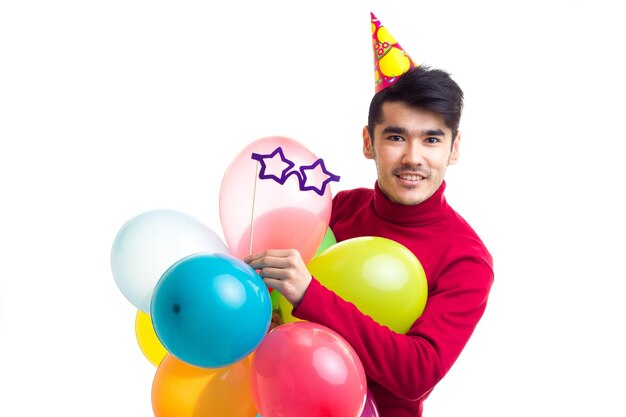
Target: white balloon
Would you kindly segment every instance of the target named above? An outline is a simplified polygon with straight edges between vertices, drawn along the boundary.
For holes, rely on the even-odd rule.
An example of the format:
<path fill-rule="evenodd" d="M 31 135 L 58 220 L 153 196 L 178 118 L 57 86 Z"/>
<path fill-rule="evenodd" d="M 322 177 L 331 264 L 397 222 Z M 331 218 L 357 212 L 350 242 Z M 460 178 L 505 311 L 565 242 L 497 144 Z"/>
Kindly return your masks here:
<path fill-rule="evenodd" d="M 117 285 L 127 299 L 136 307 L 149 315 L 153 291 L 164 272 L 180 259 L 199 252 L 220 253 L 229 253 L 228 248 L 216 233 L 191 216 L 172 210 L 152 210 L 139 215 L 127 221 L 115 237 L 111 253 L 111 269 Z"/>

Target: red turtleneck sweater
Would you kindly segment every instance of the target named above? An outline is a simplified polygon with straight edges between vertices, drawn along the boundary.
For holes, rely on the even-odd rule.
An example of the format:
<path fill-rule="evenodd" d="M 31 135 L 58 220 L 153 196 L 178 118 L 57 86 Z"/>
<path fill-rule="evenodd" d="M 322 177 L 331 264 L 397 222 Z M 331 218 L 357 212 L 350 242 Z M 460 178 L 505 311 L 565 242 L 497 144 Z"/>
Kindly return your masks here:
<path fill-rule="evenodd" d="M 416 417 L 422 415 L 422 403 L 434 387 L 449 370 L 462 351 L 484 311 L 493 279 L 492 258 L 477 234 L 447 203 L 444 197 L 445 182 L 430 198 L 418 205 L 406 206 L 395 203 L 386 198 L 376 183 L 374 190 L 362 188 L 338 193 L 334 198 L 330 226 L 339 241 L 361 236 L 377 236 L 391 239 L 409 248 L 420 261 L 426 273 L 429 289 L 425 310 L 406 334 L 398 334 L 361 313 L 353 304 L 345 301 L 313 279 L 299 305 L 292 313 L 296 317 L 324 325 L 336 331 L 348 341 L 360 357 L 381 417 Z"/>

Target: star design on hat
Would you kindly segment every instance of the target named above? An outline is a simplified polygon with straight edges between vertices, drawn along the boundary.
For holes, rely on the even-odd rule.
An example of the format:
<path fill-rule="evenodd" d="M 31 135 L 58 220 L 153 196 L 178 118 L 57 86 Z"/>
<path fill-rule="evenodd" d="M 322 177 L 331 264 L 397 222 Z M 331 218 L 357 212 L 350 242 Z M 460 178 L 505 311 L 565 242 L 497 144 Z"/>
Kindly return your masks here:
<path fill-rule="evenodd" d="M 311 165 L 305 166 L 301 166 L 299 170 L 301 174 L 301 183 L 300 187 L 302 191 L 306 191 L 310 190 L 314 191 L 321 196 L 323 196 L 325 192 L 326 187 L 329 183 L 333 181 L 338 182 L 340 179 L 340 177 L 332 173 L 326 169 L 323 159 L 318 159 Z M 309 182 L 313 180 L 307 175 L 306 171 L 319 172 L 321 169 L 321 176 L 326 178 L 319 184 L 307 185 L 308 181 Z"/>
<path fill-rule="evenodd" d="M 252 153 L 251 158 L 257 161 L 262 165 L 259 173 L 259 179 L 273 179 L 280 184 L 283 185 L 288 177 L 287 173 L 295 166 L 295 163 L 285 157 L 284 153 L 281 147 L 277 147 L 271 154 L 264 154 Z"/>

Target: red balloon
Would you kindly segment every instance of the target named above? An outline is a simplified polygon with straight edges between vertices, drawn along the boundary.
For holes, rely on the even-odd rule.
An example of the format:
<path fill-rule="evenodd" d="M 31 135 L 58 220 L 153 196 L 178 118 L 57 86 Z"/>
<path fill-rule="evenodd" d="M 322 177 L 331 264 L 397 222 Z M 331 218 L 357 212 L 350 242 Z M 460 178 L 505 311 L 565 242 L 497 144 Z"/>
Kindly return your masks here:
<path fill-rule="evenodd" d="M 364 409 L 367 392 L 366 378 L 362 363 L 353 349 L 339 334 L 324 326 L 309 322 L 296 322 L 279 326 L 269 333 L 257 348 L 252 359 L 250 384 L 253 400 L 260 414 L 265 417 L 359 417 Z"/>

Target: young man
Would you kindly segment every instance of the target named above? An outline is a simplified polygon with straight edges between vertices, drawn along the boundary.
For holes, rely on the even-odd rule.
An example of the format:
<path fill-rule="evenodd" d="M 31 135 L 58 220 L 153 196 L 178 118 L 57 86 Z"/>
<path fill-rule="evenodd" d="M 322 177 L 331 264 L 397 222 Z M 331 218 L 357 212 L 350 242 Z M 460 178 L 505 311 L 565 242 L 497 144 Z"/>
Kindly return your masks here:
<path fill-rule="evenodd" d="M 406 334 L 398 334 L 379 324 L 320 284 L 308 271 L 298 252 L 294 250 L 269 250 L 246 260 L 252 267 L 259 270 L 267 285 L 277 290 L 295 306 L 292 314 L 296 317 L 324 325 L 336 331 L 348 341 L 360 357 L 368 377 L 368 383 L 382 417 L 413 417 L 421 415 L 423 402 L 435 385 L 448 371 L 463 349 L 484 311 L 493 279 L 492 258 L 475 232 L 446 202 L 444 177 L 447 167 L 457 161 L 460 144 L 458 129 L 462 103 L 462 92 L 446 72 L 421 67 L 408 71 L 393 85 L 376 94 L 370 106 L 369 124 L 363 130 L 363 150 L 365 157 L 375 161 L 378 179 L 374 189 L 361 189 L 339 192 L 334 199 L 330 226 L 338 241 L 360 236 L 378 236 L 395 240 L 410 249 L 422 263 L 428 280 L 429 292 L 426 307 L 422 315 Z"/>
<path fill-rule="evenodd" d="M 334 197 L 330 226 L 339 241 L 361 236 L 378 236 L 394 240 L 410 249 L 420 261 L 426 273 L 429 291 L 425 309 L 406 334 L 398 334 L 363 314 L 354 306 L 321 285 L 308 271 L 298 252 L 294 250 L 270 250 L 245 260 L 260 273 L 267 285 L 277 290 L 294 305 L 293 316 L 330 327 L 345 338 L 356 351 L 363 365 L 381 417 L 414 417 L 422 415 L 423 402 L 434 387 L 449 370 L 462 351 L 484 311 L 493 279 L 492 258 L 477 234 L 446 202 L 444 176 L 448 166 L 457 162 L 460 143 L 459 125 L 463 100 L 463 92 L 446 72 L 419 66 L 411 69 L 378 91 L 371 102 L 367 126 L 363 130 L 363 152 L 366 158 L 374 160 L 378 172 L 374 190 L 364 188 L 340 192 Z"/>

